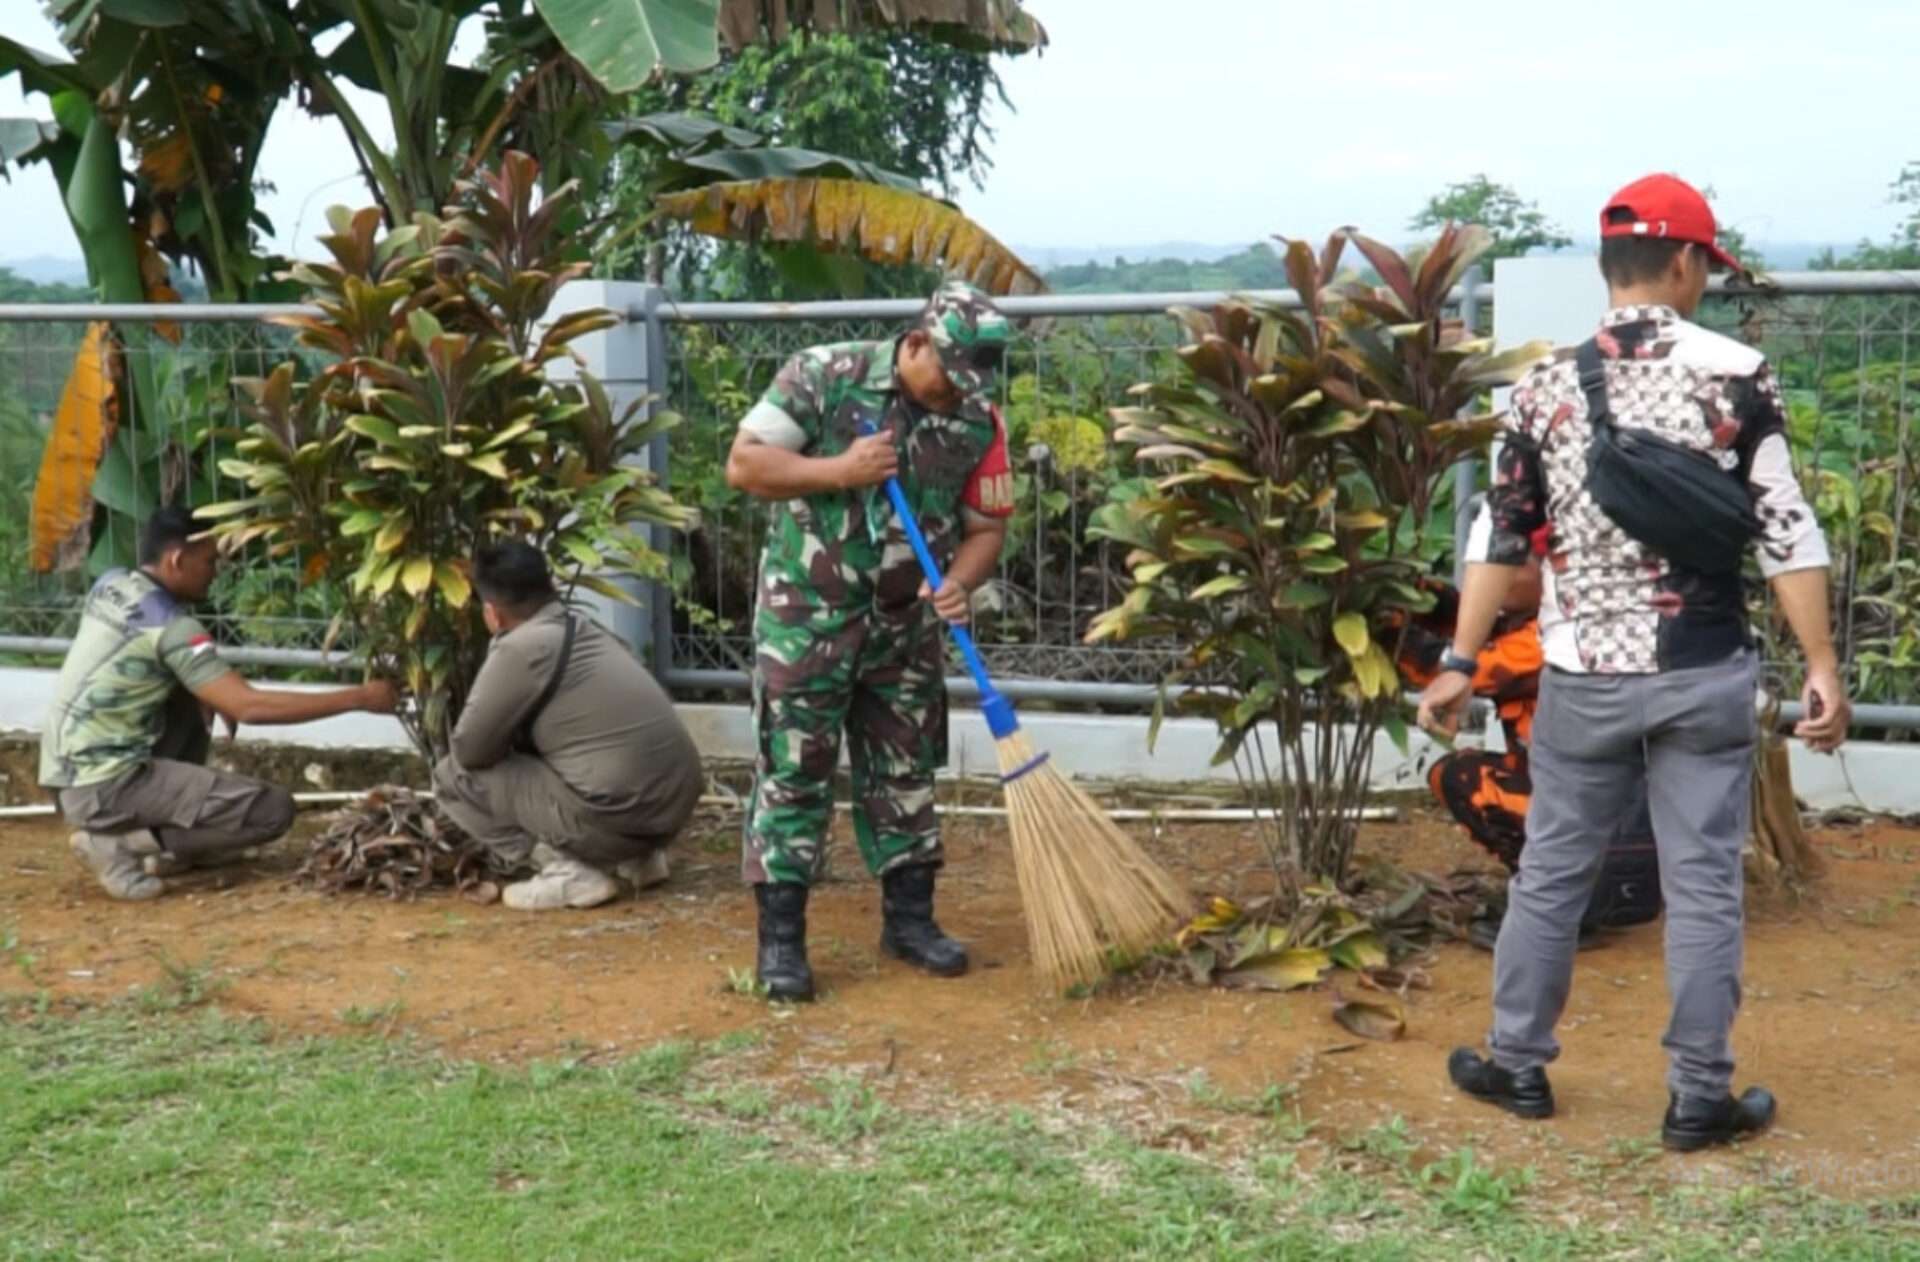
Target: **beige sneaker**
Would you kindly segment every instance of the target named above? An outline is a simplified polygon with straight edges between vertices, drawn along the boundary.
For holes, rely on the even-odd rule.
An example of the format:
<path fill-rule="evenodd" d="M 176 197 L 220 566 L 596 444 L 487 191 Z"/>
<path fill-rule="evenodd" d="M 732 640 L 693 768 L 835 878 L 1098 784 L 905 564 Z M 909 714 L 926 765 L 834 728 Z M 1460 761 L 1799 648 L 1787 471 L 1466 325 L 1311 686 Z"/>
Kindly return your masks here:
<path fill-rule="evenodd" d="M 506 886 L 502 893 L 502 901 L 508 908 L 525 911 L 545 911 L 567 908 L 583 909 L 602 905 L 619 895 L 620 886 L 612 876 L 550 846 L 537 843 L 531 856 L 539 872 L 533 878 Z"/>
<path fill-rule="evenodd" d="M 624 861 L 615 867 L 614 874 L 638 891 L 654 888 L 666 883 L 670 877 L 670 870 L 666 847 L 657 845 L 647 858 Z"/>
<path fill-rule="evenodd" d="M 165 890 L 160 880 L 144 871 L 142 861 L 145 856 L 163 853 L 151 831 L 142 830 L 121 834 L 106 834 L 80 830 L 72 833 L 69 839 L 70 848 L 94 874 L 105 891 L 113 898 L 128 901 L 144 901 L 156 898 Z"/>

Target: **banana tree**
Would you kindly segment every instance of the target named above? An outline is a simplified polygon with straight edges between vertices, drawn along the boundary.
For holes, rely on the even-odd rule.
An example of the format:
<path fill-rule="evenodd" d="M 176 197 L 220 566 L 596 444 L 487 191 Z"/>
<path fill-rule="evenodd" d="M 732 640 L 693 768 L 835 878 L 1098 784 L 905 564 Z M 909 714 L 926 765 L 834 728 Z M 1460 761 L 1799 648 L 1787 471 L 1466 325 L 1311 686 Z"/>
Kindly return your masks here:
<path fill-rule="evenodd" d="M 458 181 L 504 146 L 542 154 L 547 188 L 580 179 L 591 194 L 615 140 L 594 125 L 614 108 L 612 95 L 659 73 L 696 73 L 745 40 L 783 37 L 788 29 L 831 30 L 910 24 L 972 47 L 1022 51 L 1044 44 L 1044 31 L 1011 0 L 877 0 L 815 5 L 789 19 L 784 0 L 749 4 L 728 0 L 499 0 L 483 10 L 477 0 L 154 0 L 103 5 L 96 0 L 59 0 L 50 7 L 73 62 L 42 54 L 0 36 L 0 70 L 52 99 L 54 119 L 0 120 L 0 162 L 46 161 L 53 167 L 100 298 L 120 302 L 175 299 L 162 258 L 197 267 L 216 299 L 288 297 L 272 278 L 284 265 L 261 247 L 270 226 L 254 202 L 254 173 L 276 106 L 291 93 L 311 112 L 340 121 L 391 229 L 447 204 Z M 69 430 L 63 417 L 47 452 L 62 451 L 61 476 L 128 517 L 149 510 L 130 471 L 144 461 L 140 433 L 158 409 L 150 354 L 125 356 L 131 400 L 110 377 L 92 423 Z M 891 220 L 864 211 L 848 222 L 876 225 L 833 244 L 879 248 L 905 216 L 940 225 L 958 212 L 917 201 L 917 190 L 811 190 L 808 206 L 847 204 L 855 196 L 885 200 Z M 948 255 L 973 261 L 966 270 L 1025 286 L 1033 282 L 971 225 L 935 229 Z M 36 525 L 36 556 L 71 557 L 92 510 L 64 484 L 50 501 L 81 508 Z M 343 90 L 346 83 L 368 88 L 383 100 L 395 141 L 386 148 Z M 487 46 L 471 66 L 453 63 L 455 36 L 470 17 L 482 22 Z M 761 229 L 751 214 L 674 212 L 732 236 Z M 714 153 L 695 153 L 679 168 L 674 189 L 725 179 L 737 166 L 692 176 Z M 834 160 L 809 154 L 785 170 L 819 176 Z M 130 328 L 112 336 L 145 341 L 153 332 Z M 345 28 L 348 35 L 323 56 L 318 47 Z M 753 194 L 742 188 L 723 200 L 731 209 Z M 754 161 L 781 161 L 778 150 L 761 150 Z M 868 181 L 871 173 L 836 172 L 836 177 Z M 104 429 L 111 441 L 102 449 L 90 437 Z M 122 136 L 133 160 L 122 169 Z M 128 476 L 105 477 L 114 463 Z"/>

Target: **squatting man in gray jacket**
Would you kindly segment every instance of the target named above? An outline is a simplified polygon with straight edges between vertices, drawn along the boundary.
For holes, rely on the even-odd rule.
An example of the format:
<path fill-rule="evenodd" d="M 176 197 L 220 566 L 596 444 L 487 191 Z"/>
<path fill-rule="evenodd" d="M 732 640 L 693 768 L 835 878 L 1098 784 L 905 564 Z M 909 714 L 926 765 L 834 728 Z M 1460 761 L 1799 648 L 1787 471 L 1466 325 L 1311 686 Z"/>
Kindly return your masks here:
<path fill-rule="evenodd" d="M 536 911 L 597 906 L 616 897 L 624 887 L 645 888 L 668 879 L 665 847 L 691 817 L 704 786 L 700 757 L 669 696 L 622 641 L 568 607 L 556 592 L 544 555 L 524 541 L 508 540 L 481 548 L 472 575 L 493 642 L 453 732 L 451 753 L 434 769 L 435 794 L 448 816 L 508 866 L 534 866 L 534 877 L 506 887 L 502 900 L 513 909 Z"/>

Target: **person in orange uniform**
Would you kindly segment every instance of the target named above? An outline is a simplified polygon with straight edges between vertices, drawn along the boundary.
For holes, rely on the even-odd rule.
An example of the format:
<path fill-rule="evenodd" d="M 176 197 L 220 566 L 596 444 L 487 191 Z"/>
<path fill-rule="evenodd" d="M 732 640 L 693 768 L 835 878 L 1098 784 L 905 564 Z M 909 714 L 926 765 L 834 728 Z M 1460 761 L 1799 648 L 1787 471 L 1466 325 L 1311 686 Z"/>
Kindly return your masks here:
<path fill-rule="evenodd" d="M 1545 527 L 1532 538 L 1534 558 L 1516 577 L 1500 618 L 1479 657 L 1471 685 L 1475 695 L 1491 702 L 1504 734 L 1504 750 L 1462 749 L 1438 759 L 1428 771 L 1428 787 L 1472 840 L 1499 861 L 1510 875 L 1518 871 L 1526 839 L 1526 819 L 1533 793 L 1528 754 L 1544 656 L 1540 636 L 1542 586 L 1539 567 L 1548 547 Z M 1662 907 L 1649 811 L 1644 799 L 1626 814 L 1581 925 L 1581 945 L 1593 945 L 1601 929 L 1639 924 L 1657 917 Z M 1412 620 L 1403 639 L 1399 660 L 1401 675 L 1411 688 L 1424 688 L 1435 676 L 1452 639 L 1459 595 L 1449 584 L 1434 584 L 1435 609 Z M 1491 951 L 1500 927 L 1498 914 L 1472 922 L 1467 935 L 1474 944 Z M 1468 539 L 1469 560 L 1475 559 L 1487 536 L 1484 514 Z"/>

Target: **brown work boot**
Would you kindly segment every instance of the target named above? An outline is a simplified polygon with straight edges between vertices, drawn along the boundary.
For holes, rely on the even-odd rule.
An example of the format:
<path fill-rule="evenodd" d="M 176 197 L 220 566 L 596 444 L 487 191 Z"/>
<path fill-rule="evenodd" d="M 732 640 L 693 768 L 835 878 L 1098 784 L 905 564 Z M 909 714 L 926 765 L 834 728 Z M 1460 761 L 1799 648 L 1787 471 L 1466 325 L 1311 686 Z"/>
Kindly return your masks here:
<path fill-rule="evenodd" d="M 145 856 L 163 853 L 153 832 L 145 830 L 114 834 L 78 830 L 69 835 L 70 848 L 94 874 L 103 889 L 113 898 L 125 901 L 144 901 L 156 898 L 165 891 L 162 882 L 143 870 L 142 860 Z"/>
<path fill-rule="evenodd" d="M 615 898 L 621 889 L 612 876 L 557 848 L 541 843 L 533 847 L 532 860 L 538 871 L 533 878 L 506 886 L 502 893 L 502 903 L 512 909 L 526 911 L 545 911 L 569 908 L 582 909 L 601 905 Z"/>

